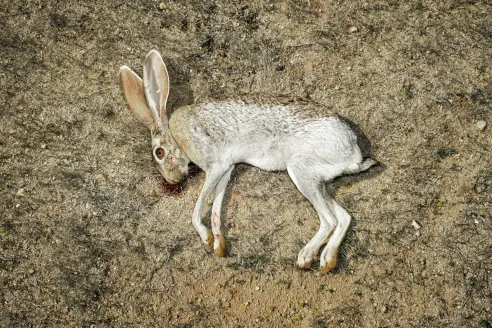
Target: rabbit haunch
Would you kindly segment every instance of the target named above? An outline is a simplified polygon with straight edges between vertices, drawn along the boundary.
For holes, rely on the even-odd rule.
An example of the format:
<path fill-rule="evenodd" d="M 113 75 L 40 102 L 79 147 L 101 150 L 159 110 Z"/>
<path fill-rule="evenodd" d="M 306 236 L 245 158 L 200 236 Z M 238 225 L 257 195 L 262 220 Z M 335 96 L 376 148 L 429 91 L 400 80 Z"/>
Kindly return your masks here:
<path fill-rule="evenodd" d="M 214 248 L 217 256 L 225 256 L 226 242 L 221 230 L 220 212 L 226 188 L 235 164 L 247 163 L 265 170 L 286 170 L 301 193 L 311 202 L 320 219 L 320 229 L 298 255 L 297 266 L 308 269 L 317 258 L 319 250 L 323 244 L 328 243 L 321 254 L 320 265 L 322 271 L 327 272 L 336 266 L 339 247 L 350 225 L 351 215 L 326 192 L 326 183 L 343 174 L 362 172 L 378 162 L 370 157 L 370 143 L 357 126 L 346 119 L 328 112 L 326 107 L 311 102 L 276 99 L 265 101 L 258 98 L 218 101 L 181 107 L 174 112 L 168 122 L 166 114 L 166 106 L 169 88 L 169 78 L 164 62 L 157 51 L 153 50 L 145 57 L 142 81 L 129 67 L 123 66 L 120 70 L 123 93 L 130 108 L 138 120 L 150 129 L 152 140 L 152 155 L 159 171 L 169 183 L 178 183 L 188 174 L 188 164 L 190 160 L 194 162 L 206 172 L 206 178 L 192 215 L 192 222 L 203 242 Z M 200 221 L 204 200 L 215 190 L 212 208 L 211 231 Z"/>

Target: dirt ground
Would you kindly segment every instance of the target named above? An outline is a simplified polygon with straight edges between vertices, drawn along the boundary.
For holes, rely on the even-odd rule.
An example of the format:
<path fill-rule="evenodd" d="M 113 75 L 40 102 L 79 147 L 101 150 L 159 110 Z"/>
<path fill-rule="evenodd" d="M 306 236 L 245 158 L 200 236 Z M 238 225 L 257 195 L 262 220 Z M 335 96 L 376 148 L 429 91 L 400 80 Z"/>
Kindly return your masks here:
<path fill-rule="evenodd" d="M 299 0 L 271 1 L 138 1 L 109 0 L 82 1 L 0 0 L 0 302 L 0 327 L 492 327 L 492 4 L 487 1 L 430 0 L 388 1 Z M 236 167 L 223 205 L 223 222 L 229 249 L 227 258 L 218 258 L 202 244 L 191 223 L 192 210 L 205 176 L 201 171 L 184 182 L 181 196 L 168 191 L 150 159 L 150 136 L 146 128 L 133 118 L 119 90 L 118 68 L 125 64 L 141 74 L 143 60 L 149 49 L 159 49 L 169 69 L 171 81 L 170 110 L 206 98 L 217 98 L 244 94 L 289 95 L 313 99 L 358 123 L 372 141 L 374 156 L 384 164 L 364 174 L 338 179 L 331 185 L 335 197 L 354 216 L 352 227 L 342 247 L 340 267 L 327 275 L 318 275 L 318 266 L 307 272 L 294 268 L 298 252 L 317 230 L 319 221 L 313 208 L 299 193 L 285 172 L 268 173 L 246 165 Z M 203 219 L 209 226 L 210 201 Z"/>

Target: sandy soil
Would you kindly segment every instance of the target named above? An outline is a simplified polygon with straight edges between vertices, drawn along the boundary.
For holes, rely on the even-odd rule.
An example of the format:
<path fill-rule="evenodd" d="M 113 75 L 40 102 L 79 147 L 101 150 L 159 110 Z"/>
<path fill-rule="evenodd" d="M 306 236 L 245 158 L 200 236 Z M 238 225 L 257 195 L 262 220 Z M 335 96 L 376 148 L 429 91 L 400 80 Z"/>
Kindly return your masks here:
<path fill-rule="evenodd" d="M 16 1 L 0 0 L 0 327 L 487 327 L 492 327 L 492 147 L 492 7 L 488 1 L 429 0 L 389 1 L 162 1 Z M 297 254 L 318 228 L 318 217 L 309 202 L 301 196 L 285 172 L 270 173 L 242 164 L 234 171 L 223 208 L 229 255 L 220 259 L 202 244 L 190 221 L 192 210 L 204 179 L 203 171 L 185 181 L 182 196 L 167 192 L 150 159 L 150 140 L 146 128 L 135 120 L 125 104 L 119 88 L 118 69 L 124 63 L 140 73 L 144 56 L 152 48 L 160 50 L 169 69 L 172 87 L 170 101 L 171 109 L 203 99 L 255 93 L 307 97 L 330 107 L 359 124 L 372 141 L 374 154 L 384 165 L 365 174 L 338 179 L 331 185 L 336 198 L 355 218 L 343 247 L 341 265 L 328 275 L 318 276 L 318 267 L 306 272 L 294 269 Z"/>

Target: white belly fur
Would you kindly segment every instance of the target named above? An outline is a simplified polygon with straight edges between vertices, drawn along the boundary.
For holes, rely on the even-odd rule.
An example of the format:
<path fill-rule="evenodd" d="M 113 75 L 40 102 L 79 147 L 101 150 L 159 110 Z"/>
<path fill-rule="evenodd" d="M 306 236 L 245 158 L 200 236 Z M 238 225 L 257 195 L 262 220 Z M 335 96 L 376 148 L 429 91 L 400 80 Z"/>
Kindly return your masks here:
<path fill-rule="evenodd" d="M 281 151 L 277 149 L 271 149 L 262 153 L 257 153 L 253 156 L 246 159 L 243 161 L 246 163 L 267 171 L 282 171 L 287 169 L 285 159 Z"/>

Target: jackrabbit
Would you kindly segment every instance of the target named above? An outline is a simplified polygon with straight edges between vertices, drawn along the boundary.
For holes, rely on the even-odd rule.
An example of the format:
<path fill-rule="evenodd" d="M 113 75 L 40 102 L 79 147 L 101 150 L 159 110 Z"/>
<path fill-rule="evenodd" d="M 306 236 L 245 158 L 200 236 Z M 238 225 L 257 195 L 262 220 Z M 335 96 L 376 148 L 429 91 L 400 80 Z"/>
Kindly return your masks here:
<path fill-rule="evenodd" d="M 320 229 L 298 255 L 297 266 L 301 268 L 309 268 L 316 259 L 320 246 L 328 242 L 321 255 L 320 268 L 324 273 L 336 266 L 339 247 L 350 225 L 351 215 L 325 192 L 325 183 L 343 174 L 352 174 L 366 170 L 377 163 L 370 155 L 367 141 L 353 123 L 341 117 L 328 113 L 326 108 L 321 105 L 299 100 L 291 101 L 280 99 L 265 101 L 259 98 L 218 101 L 181 107 L 175 111 L 168 121 L 166 107 L 169 90 L 169 79 L 166 67 L 159 53 L 152 49 L 145 58 L 142 81 L 127 65 L 120 68 L 121 83 L 125 99 L 136 118 L 150 129 L 152 141 L 152 155 L 159 171 L 168 183 L 177 184 L 187 176 L 190 159 L 206 172 L 206 179 L 193 213 L 192 221 L 203 242 L 214 248 L 216 255 L 225 256 L 226 244 L 221 229 L 220 212 L 225 190 L 235 165 L 239 163 L 245 163 L 270 171 L 286 170 L 298 189 L 312 204 L 320 219 Z M 205 227 L 200 220 L 204 201 L 215 187 L 211 221 L 212 232 Z"/>

